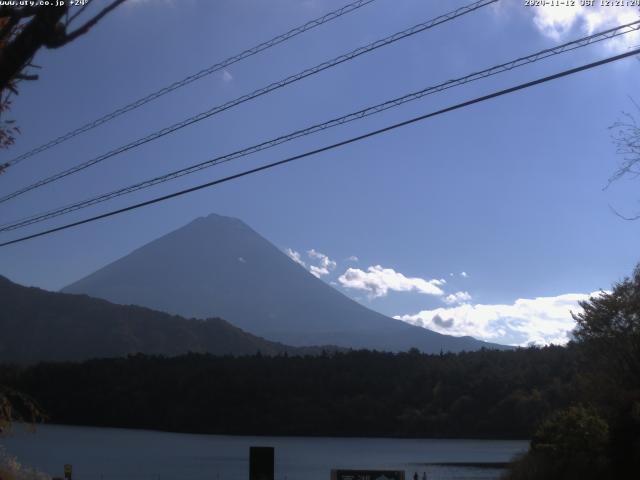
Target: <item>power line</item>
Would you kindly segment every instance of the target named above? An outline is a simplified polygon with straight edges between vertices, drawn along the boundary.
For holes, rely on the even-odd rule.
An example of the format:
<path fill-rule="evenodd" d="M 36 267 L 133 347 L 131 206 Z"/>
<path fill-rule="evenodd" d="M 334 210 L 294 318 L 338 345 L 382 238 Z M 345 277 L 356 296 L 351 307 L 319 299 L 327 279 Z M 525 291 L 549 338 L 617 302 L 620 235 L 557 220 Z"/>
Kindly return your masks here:
<path fill-rule="evenodd" d="M 7 162 L 6 165 L 11 166 L 62 143 L 76 136 L 91 130 L 122 115 L 138 108 L 177 89 L 181 88 L 202 78 L 293 38 L 303 33 L 354 11 L 376 0 L 358 0 L 310 21 L 289 31 L 206 68 L 181 80 L 175 82 L 103 116 L 35 148 Z"/>
<path fill-rule="evenodd" d="M 494 3 L 499 0 L 480 0 L 430 20 L 413 26 L 409 28 L 351 51 L 279 81 L 273 83 L 247 94 L 169 126 L 101 155 L 15 191 L 0 198 L 0 204 L 20 195 L 83 170 L 114 156 L 155 140 L 241 104 L 338 65 L 375 50 L 379 48 L 424 31 Z"/>
<path fill-rule="evenodd" d="M 162 196 L 85 219 L 1 243 L 0 247 L 6 246 L 53 233 L 136 209 L 220 184 L 295 161 L 353 143 L 433 117 L 492 99 L 564 77 L 626 58 L 640 53 L 640 48 L 577 67 L 498 91 L 442 109 L 416 117 L 339 142 L 278 161 L 267 164 L 219 179 Z"/>
<path fill-rule="evenodd" d="M 364 109 L 292 132 L 288 134 L 221 156 L 116 190 L 85 200 L 67 205 L 50 211 L 0 225 L 0 233 L 21 228 L 101 203 L 111 199 L 178 178 L 201 170 L 237 159 L 281 144 L 308 135 L 360 119 L 451 88 L 485 78 L 554 56 L 635 31 L 640 30 L 640 20 L 613 28 L 559 45 L 455 79 L 450 80 Z"/>

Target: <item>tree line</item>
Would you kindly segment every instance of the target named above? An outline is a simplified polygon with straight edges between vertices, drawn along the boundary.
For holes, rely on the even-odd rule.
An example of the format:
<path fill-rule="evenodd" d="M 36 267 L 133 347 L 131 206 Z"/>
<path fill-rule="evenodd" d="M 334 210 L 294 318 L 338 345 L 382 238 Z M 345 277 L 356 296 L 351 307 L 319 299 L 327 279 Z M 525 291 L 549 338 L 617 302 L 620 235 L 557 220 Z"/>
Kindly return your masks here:
<path fill-rule="evenodd" d="M 578 353 L 574 348 L 546 347 L 503 352 L 486 350 L 459 354 L 426 355 L 415 350 L 397 354 L 363 350 L 311 356 L 216 356 L 204 354 L 191 354 L 170 358 L 158 356 L 136 355 L 118 359 L 91 360 L 80 363 L 44 363 L 30 367 L 0 367 L 0 381 L 37 399 L 51 421 L 69 424 L 109 426 L 220 434 L 514 438 L 530 438 L 537 423 L 555 409 L 569 405 L 580 396 L 581 385 Z"/>

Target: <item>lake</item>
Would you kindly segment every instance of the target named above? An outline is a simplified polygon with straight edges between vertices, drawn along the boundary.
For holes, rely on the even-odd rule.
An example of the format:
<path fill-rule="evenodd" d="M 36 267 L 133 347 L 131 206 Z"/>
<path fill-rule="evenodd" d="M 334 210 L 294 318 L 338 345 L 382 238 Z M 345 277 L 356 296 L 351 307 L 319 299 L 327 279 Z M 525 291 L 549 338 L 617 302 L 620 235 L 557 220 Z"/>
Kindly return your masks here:
<path fill-rule="evenodd" d="M 527 449 L 528 441 L 406 439 L 356 438 L 260 437 L 183 434 L 139 430 L 51 425 L 42 425 L 33 434 L 17 425 L 9 436 L 0 437 L 0 441 L 7 453 L 16 456 L 21 463 L 32 466 L 55 476 L 62 476 L 63 464 L 73 464 L 73 480 L 249 480 L 248 454 L 250 446 L 275 446 L 275 480 L 329 480 L 331 468 L 401 469 L 406 471 L 406 480 L 410 480 L 414 472 L 427 472 L 428 480 L 498 479 L 503 470 L 497 468 L 484 468 L 433 464 L 440 463 L 503 463 Z"/>

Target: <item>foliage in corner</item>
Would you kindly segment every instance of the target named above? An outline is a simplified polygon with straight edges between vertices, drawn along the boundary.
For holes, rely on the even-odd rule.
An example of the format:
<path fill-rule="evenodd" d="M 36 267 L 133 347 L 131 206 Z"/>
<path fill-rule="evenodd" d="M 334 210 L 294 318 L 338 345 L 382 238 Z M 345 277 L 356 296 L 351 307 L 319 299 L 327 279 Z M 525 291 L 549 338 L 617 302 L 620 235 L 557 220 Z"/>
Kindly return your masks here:
<path fill-rule="evenodd" d="M 628 472 L 640 472 L 640 264 L 632 275 L 613 285 L 611 292 L 603 292 L 579 304 L 584 311 L 573 316 L 577 324 L 574 334 L 576 351 L 580 354 L 581 383 L 584 389 L 579 397 L 591 407 L 574 405 L 554 413 L 540 424 L 531 442 L 529 452 L 516 462 L 506 478 L 510 480 L 597 479 L 630 478 Z"/>
<path fill-rule="evenodd" d="M 74 13 L 70 15 L 70 2 L 61 2 L 57 5 L 53 5 L 54 2 L 15 2 L 16 6 L 0 5 L 0 149 L 9 148 L 15 141 L 15 135 L 21 133 L 12 120 L 2 118 L 11 107 L 10 95 L 18 95 L 18 82 L 28 80 L 38 80 L 38 75 L 32 72 L 37 66 L 31 62 L 38 51 L 44 47 L 51 49 L 60 48 L 85 34 L 105 16 L 126 0 L 112 0 L 110 3 L 75 29 L 71 29 L 70 25 L 80 16 L 86 12 L 86 8 L 94 2 L 86 2 L 83 6 L 74 9 Z M 9 164 L 0 164 L 0 175 L 8 168 Z"/>
<path fill-rule="evenodd" d="M 50 476 L 37 470 L 23 465 L 14 457 L 7 454 L 0 448 L 0 479 L 5 480 L 49 480 Z"/>
<path fill-rule="evenodd" d="M 37 402 L 29 396 L 19 391 L 4 385 L 0 385 L 0 433 L 10 430 L 13 421 L 28 423 L 34 425 L 35 423 L 43 421 L 46 417 Z"/>

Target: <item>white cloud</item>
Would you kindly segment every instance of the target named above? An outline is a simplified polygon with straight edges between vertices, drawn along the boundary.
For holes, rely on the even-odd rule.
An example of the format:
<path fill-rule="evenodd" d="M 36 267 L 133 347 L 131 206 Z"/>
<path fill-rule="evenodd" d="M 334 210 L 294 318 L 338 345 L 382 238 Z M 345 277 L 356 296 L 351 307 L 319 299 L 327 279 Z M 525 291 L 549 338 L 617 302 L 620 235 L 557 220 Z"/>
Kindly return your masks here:
<path fill-rule="evenodd" d="M 457 304 L 468 303 L 472 298 L 468 292 L 464 291 L 459 291 L 452 294 L 447 295 L 443 300 L 446 304 Z"/>
<path fill-rule="evenodd" d="M 285 252 L 291 259 L 306 269 L 308 269 L 311 274 L 318 278 L 320 278 L 327 275 L 336 268 L 337 264 L 334 260 L 332 260 L 326 255 L 314 249 L 311 249 L 306 252 L 308 257 L 317 265 L 310 264 L 308 265 L 303 259 L 301 253 L 290 248 L 286 248 Z"/>
<path fill-rule="evenodd" d="M 468 273 L 465 271 L 464 271 L 460 273 L 461 276 L 465 278 L 469 277 L 468 276 Z"/>
<path fill-rule="evenodd" d="M 305 263 L 302 259 L 300 253 L 288 247 L 285 251 L 286 254 L 294 261 L 305 268 L 307 268 L 306 264 Z"/>
<path fill-rule="evenodd" d="M 570 338 L 570 332 L 576 327 L 569 311 L 578 312 L 582 310 L 577 303 L 599 293 L 594 292 L 590 294 L 566 294 L 553 297 L 539 297 L 531 299 L 518 299 L 512 304 L 474 305 L 468 304 L 422 311 L 412 315 L 399 315 L 394 318 L 442 333 L 459 336 L 469 335 L 484 340 L 523 346 L 530 343 L 543 344 L 565 344 Z"/>
<path fill-rule="evenodd" d="M 577 30 L 583 34 L 589 35 L 601 30 L 628 23 L 638 19 L 638 7 L 624 6 L 602 6 L 599 0 L 595 1 L 593 6 L 582 6 L 577 1 L 575 6 L 541 6 L 531 9 L 535 26 L 542 34 L 556 41 L 561 41 Z M 610 48 L 615 49 L 626 48 L 638 43 L 640 39 L 640 34 L 636 31 L 605 42 Z"/>
<path fill-rule="evenodd" d="M 337 279 L 343 287 L 353 289 L 366 291 L 371 298 L 381 297 L 386 296 L 389 290 L 394 291 L 413 291 L 429 295 L 434 295 L 439 296 L 444 294 L 443 290 L 439 287 L 447 282 L 442 279 L 437 279 L 427 280 L 417 277 L 407 277 L 401 273 L 389 268 L 384 268 L 379 265 L 368 267 L 366 272 L 360 269 L 352 268 L 347 269 L 344 274 Z"/>
<path fill-rule="evenodd" d="M 332 260 L 326 255 L 313 249 L 307 251 L 308 257 L 315 259 L 320 260 L 320 264 L 323 268 L 327 268 L 331 270 L 337 266 L 336 262 Z"/>
<path fill-rule="evenodd" d="M 230 82 L 232 81 L 234 77 L 233 76 L 227 69 L 223 69 L 221 73 L 220 74 L 221 79 L 226 83 Z"/>
<path fill-rule="evenodd" d="M 352 262 L 357 262 L 359 261 L 359 257 L 353 255 L 349 257 L 345 260 Z"/>
<path fill-rule="evenodd" d="M 318 265 L 312 265 L 309 267 L 310 273 L 311 273 L 318 278 L 327 275 L 336 268 L 337 264 L 336 262 L 332 260 L 326 255 L 313 249 L 307 251 L 308 256 L 312 259 L 319 260 L 320 264 Z"/>
<path fill-rule="evenodd" d="M 317 278 L 321 278 L 321 277 L 329 274 L 329 270 L 327 268 L 311 265 L 309 268 L 310 273 L 316 277 Z"/>
<path fill-rule="evenodd" d="M 246 263 L 246 260 L 242 257 L 238 257 L 238 261 L 242 263 Z"/>

